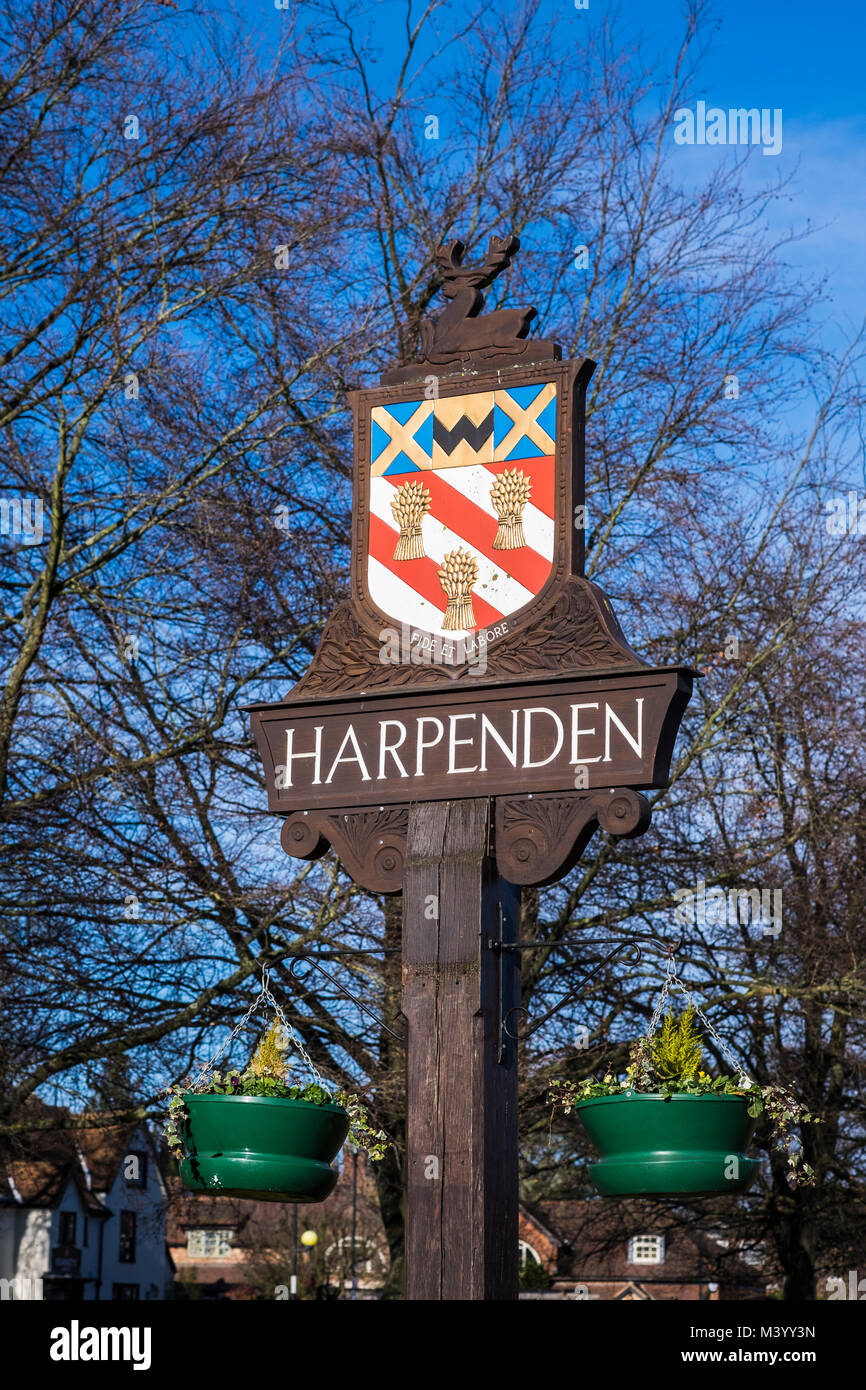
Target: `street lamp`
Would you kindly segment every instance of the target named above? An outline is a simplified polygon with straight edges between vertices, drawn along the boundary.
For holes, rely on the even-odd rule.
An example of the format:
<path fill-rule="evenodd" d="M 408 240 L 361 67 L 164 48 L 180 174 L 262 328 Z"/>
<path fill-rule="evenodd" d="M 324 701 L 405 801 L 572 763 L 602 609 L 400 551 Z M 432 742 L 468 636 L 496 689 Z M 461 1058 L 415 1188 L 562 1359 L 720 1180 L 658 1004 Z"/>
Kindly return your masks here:
<path fill-rule="evenodd" d="M 290 1295 L 292 1299 L 296 1298 L 298 1292 L 297 1263 L 299 1239 L 298 1234 L 298 1208 L 295 1204 L 292 1215 L 292 1266 L 290 1282 Z M 307 1252 L 317 1244 L 318 1237 L 315 1231 L 307 1230 L 300 1237 L 300 1244 Z"/>

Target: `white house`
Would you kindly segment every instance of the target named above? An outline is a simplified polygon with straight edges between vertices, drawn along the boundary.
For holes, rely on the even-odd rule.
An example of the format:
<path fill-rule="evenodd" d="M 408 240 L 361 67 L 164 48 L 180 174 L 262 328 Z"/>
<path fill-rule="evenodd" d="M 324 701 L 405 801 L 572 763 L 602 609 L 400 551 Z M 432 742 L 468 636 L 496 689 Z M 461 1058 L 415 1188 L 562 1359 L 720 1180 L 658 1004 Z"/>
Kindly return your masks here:
<path fill-rule="evenodd" d="M 165 1241 L 166 1191 L 153 1139 L 145 1124 L 97 1129 L 45 1128 L 24 1133 L 21 1151 L 0 1159 L 0 1299 L 89 1300 L 94 1301 L 162 1299 L 169 1295 L 174 1271 Z M 36 1103 L 40 1119 L 82 1120 L 65 1110 Z"/>

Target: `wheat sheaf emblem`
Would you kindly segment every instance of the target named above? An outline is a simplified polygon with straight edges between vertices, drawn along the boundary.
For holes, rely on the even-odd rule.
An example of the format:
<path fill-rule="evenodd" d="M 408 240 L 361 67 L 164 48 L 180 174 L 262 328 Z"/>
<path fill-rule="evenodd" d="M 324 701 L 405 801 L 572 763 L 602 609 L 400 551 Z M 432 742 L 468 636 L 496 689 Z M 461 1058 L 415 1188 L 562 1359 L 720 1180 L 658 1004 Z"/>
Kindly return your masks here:
<path fill-rule="evenodd" d="M 391 510 L 400 532 L 393 557 L 397 561 L 424 558 L 425 554 L 423 545 L 422 522 L 424 516 L 430 508 L 431 500 L 429 492 L 420 482 L 409 482 L 398 487 L 391 501 Z"/>
<path fill-rule="evenodd" d="M 443 589 L 447 597 L 447 605 L 443 621 L 443 630 L 472 630 L 476 625 L 472 605 L 471 590 L 478 578 L 478 566 L 476 558 L 461 548 L 446 554 L 438 574 Z"/>
<path fill-rule="evenodd" d="M 513 550 L 527 546 L 521 516 L 529 500 L 532 484 L 522 470 L 514 468 L 498 475 L 491 488 L 490 498 L 500 520 L 492 548 L 499 550 Z"/>

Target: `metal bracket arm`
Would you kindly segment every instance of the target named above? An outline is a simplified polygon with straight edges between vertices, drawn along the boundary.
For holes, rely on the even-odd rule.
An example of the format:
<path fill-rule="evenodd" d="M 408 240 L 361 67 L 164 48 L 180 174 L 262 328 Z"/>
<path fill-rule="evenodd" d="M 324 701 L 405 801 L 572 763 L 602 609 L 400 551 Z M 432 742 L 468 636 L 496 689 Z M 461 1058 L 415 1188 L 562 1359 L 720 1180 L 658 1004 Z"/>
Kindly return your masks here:
<path fill-rule="evenodd" d="M 561 1010 L 580 996 L 588 983 L 603 970 L 608 963 L 628 952 L 632 963 L 636 963 L 643 957 L 639 943 L 651 942 L 662 947 L 668 959 L 672 959 L 683 943 L 681 938 L 671 943 L 664 942 L 653 936 L 633 934 L 616 943 L 597 965 L 581 979 L 578 985 L 548 1010 L 528 1028 L 523 1031 L 522 1037 L 525 1041 Z M 500 989 L 499 1010 L 499 1036 L 498 1061 L 502 1062 L 507 1038 L 517 1042 L 519 1034 L 511 1031 L 510 1022 L 512 1017 L 522 1013 L 528 1017 L 528 1010 L 520 1004 L 504 1012 L 502 994 Z M 505 951 L 518 951 L 542 948 L 554 949 L 562 943 L 539 942 L 522 944 L 489 939 L 487 947 L 501 956 Z"/>
<path fill-rule="evenodd" d="M 289 969 L 289 973 L 298 984 L 303 983 L 302 977 L 298 976 L 296 967 L 300 964 L 305 964 L 322 975 L 342 994 L 350 1000 L 393 1038 L 401 1043 L 406 1041 L 405 1036 L 396 1032 L 336 979 L 333 975 L 316 962 L 307 957 L 293 957 Z"/>

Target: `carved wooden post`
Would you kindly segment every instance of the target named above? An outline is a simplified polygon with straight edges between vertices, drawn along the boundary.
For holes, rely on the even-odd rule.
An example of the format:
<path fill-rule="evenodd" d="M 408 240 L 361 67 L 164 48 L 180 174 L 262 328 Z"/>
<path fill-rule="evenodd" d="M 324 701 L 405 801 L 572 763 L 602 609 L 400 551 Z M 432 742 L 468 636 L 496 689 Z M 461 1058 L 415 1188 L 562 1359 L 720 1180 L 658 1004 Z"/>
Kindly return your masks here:
<path fill-rule="evenodd" d="M 517 1048 L 510 1042 L 499 1062 L 500 966 L 502 962 L 505 1009 L 518 1002 L 516 954 L 491 951 L 490 940 L 513 939 L 519 899 L 517 891 L 498 876 L 491 853 L 491 805 L 486 798 L 410 807 L 404 888 L 403 1011 L 408 1025 L 406 1298 L 412 1300 L 505 1300 L 517 1297 L 518 1258 Z"/>

